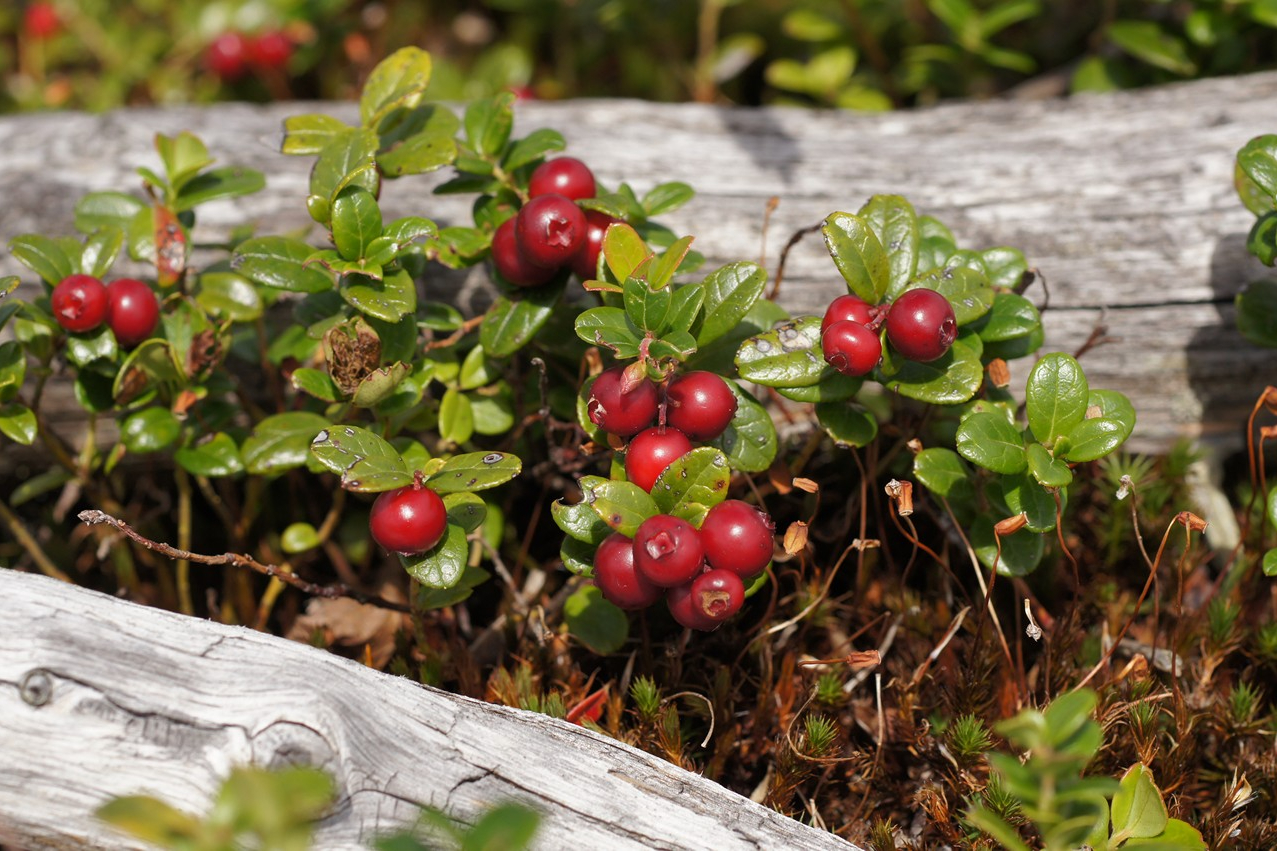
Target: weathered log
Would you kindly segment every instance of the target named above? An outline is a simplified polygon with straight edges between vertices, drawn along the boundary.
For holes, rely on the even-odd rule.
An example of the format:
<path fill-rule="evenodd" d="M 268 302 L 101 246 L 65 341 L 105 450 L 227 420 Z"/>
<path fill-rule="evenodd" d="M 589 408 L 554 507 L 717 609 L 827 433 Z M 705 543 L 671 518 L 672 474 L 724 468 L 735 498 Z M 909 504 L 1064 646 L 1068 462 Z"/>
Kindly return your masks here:
<path fill-rule="evenodd" d="M 855 209 L 873 192 L 903 193 L 922 211 L 951 224 L 963 244 L 1020 246 L 1049 282 L 1047 350 L 1075 350 L 1102 317 L 1110 340 L 1083 361 L 1094 386 L 1120 389 L 1133 399 L 1139 418 L 1132 447 L 1162 450 L 1179 437 L 1201 438 L 1228 450 L 1241 444 L 1245 414 L 1264 385 L 1277 377 L 1277 356 L 1246 343 L 1235 330 L 1231 300 L 1247 280 L 1266 273 L 1243 248 L 1251 218 L 1232 191 L 1233 155 L 1251 136 L 1277 131 L 1277 72 L 1065 100 L 961 103 L 882 115 L 606 101 L 520 104 L 519 129 L 552 126 L 566 134 L 571 152 L 589 161 L 606 185 L 627 179 L 641 191 L 661 180 L 686 180 L 699 190 L 697 200 L 666 219 L 676 230 L 698 235 L 696 247 L 714 263 L 759 256 L 764 208 L 772 195 L 781 199 L 768 236 L 770 266 L 788 234 L 840 209 Z M 189 129 L 203 137 L 219 160 L 254 166 L 269 174 L 268 191 L 246 199 L 212 205 L 203 213 L 203 234 L 213 238 L 238 222 L 256 221 L 264 231 L 279 232 L 308 225 L 303 203 L 309 160 L 277 154 L 280 123 L 288 115 L 317 110 L 352 120 L 351 104 L 279 104 L 263 107 L 232 104 L 207 108 L 133 109 L 98 115 L 49 113 L 0 119 L 1 236 L 27 232 L 70 233 L 74 200 L 84 191 L 133 187 L 135 165 L 156 163 L 151 136 Z M 794 312 L 817 312 L 843 285 L 815 239 L 795 250 L 779 299 Z M 468 223 L 470 198 L 430 196 L 441 175 L 389 183 L 382 200 L 392 214 L 422 213 L 444 223 Z M 441 275 L 426 286 L 474 311 L 486 302 L 481 272 L 463 278 Z M 11 258 L 4 258 L 0 274 L 20 271 Z"/>
<path fill-rule="evenodd" d="M 220 782 L 234 765 L 312 765 L 326 770 L 336 781 L 338 800 L 317 831 L 316 848 L 366 848 L 373 838 L 414 822 L 421 806 L 433 806 L 469 823 L 492 804 L 513 799 L 534 806 L 543 816 L 536 847 L 547 849 L 845 849 L 857 849 L 832 834 L 801 824 L 645 752 L 564 721 L 442 692 L 282 638 L 153 609 L 34 575 L 1 570 L 0 580 L 0 711 L 5 731 L 0 743 L 0 843 L 28 849 L 141 847 L 91 815 L 94 809 L 113 796 L 150 793 L 190 812 L 205 813 Z"/>

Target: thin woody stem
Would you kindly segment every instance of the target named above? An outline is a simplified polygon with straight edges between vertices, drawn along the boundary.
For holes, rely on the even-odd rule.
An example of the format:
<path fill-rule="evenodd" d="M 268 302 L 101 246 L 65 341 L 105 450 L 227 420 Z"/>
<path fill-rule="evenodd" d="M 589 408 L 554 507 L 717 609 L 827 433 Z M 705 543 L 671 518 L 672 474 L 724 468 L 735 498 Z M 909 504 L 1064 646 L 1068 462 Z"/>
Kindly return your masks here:
<path fill-rule="evenodd" d="M 305 581 L 290 571 L 275 565 L 262 563 L 245 554 L 227 553 L 216 555 L 205 555 L 176 548 L 164 543 L 151 540 L 140 534 L 125 522 L 98 510 L 86 510 L 79 513 L 78 518 L 86 524 L 93 525 L 104 523 L 113 527 L 143 547 L 173 559 L 184 560 L 209 565 L 224 565 L 249 568 L 259 573 L 279 580 L 294 588 L 312 596 L 331 599 L 347 597 L 362 603 L 404 613 L 412 613 L 412 608 L 408 605 L 388 600 L 378 595 L 362 593 L 343 583 L 320 585 Z"/>

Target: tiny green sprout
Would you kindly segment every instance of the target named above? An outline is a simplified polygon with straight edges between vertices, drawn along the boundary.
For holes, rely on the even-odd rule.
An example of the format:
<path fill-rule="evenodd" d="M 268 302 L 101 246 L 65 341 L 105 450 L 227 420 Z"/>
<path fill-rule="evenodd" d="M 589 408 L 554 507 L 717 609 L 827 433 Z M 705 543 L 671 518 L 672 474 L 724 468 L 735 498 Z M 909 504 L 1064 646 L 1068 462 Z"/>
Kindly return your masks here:
<path fill-rule="evenodd" d="M 1145 735 L 1155 731 L 1161 717 L 1160 707 L 1154 702 L 1142 700 L 1138 700 L 1129 707 L 1128 714 L 1130 725 L 1138 734 Z"/>
<path fill-rule="evenodd" d="M 1216 596 L 1210 601 L 1207 611 L 1208 640 L 1214 649 L 1221 649 L 1232 642 L 1235 637 L 1237 620 L 1240 614 L 1240 606 L 1221 596 Z"/>
<path fill-rule="evenodd" d="M 839 705 L 844 701 L 843 680 L 837 673 L 827 672 L 819 676 L 814 686 L 814 701 L 820 705 L 830 707 Z"/>
<path fill-rule="evenodd" d="M 825 715 L 818 714 L 807 716 L 804 721 L 804 738 L 803 749 L 808 756 L 817 757 L 823 757 L 831 751 L 838 737 L 838 726 L 834 720 Z"/>
<path fill-rule="evenodd" d="M 1016 825 L 1024 822 L 1020 800 L 1007 786 L 1000 775 L 994 773 L 989 776 L 988 782 L 980 795 L 981 801 L 985 809 L 992 813 L 1010 825 Z"/>
<path fill-rule="evenodd" d="M 630 695 L 635 704 L 635 710 L 642 722 L 649 722 L 656 716 L 661 704 L 661 691 L 652 677 L 640 676 L 631 684 Z"/>
<path fill-rule="evenodd" d="M 983 753 L 991 748 L 993 743 L 990 732 L 982 719 L 972 714 L 963 714 L 953 721 L 944 732 L 946 744 L 956 759 L 961 763 L 969 763 L 980 757 Z"/>
<path fill-rule="evenodd" d="M 896 826 L 891 820 L 877 819 L 871 825 L 868 844 L 871 851 L 893 851 L 897 848 L 896 839 L 898 831 Z"/>
<path fill-rule="evenodd" d="M 1277 620 L 1263 625 L 1254 633 L 1255 649 L 1256 654 L 1264 661 L 1270 663 L 1277 663 Z"/>
<path fill-rule="evenodd" d="M 1229 714 L 1233 723 L 1240 727 L 1248 726 L 1254 721 L 1259 709 L 1262 698 L 1262 689 L 1245 681 L 1241 681 L 1234 685 L 1229 695 Z"/>

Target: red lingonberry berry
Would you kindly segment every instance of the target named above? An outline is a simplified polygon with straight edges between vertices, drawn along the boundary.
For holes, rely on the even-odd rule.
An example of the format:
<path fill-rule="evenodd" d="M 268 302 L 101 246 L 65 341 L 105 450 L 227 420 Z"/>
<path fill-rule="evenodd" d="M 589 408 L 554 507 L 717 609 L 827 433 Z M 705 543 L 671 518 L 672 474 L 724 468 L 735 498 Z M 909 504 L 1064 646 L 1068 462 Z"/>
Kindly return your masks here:
<path fill-rule="evenodd" d="M 61 28 L 61 21 L 54 7 L 51 3 L 37 1 L 29 4 L 24 12 L 22 29 L 25 36 L 33 40 L 46 40 L 53 37 Z"/>
<path fill-rule="evenodd" d="M 612 533 L 600 544 L 594 556 L 594 580 L 605 598 L 620 608 L 630 610 L 645 608 L 660 599 L 665 590 L 653 584 L 635 569 L 633 543 L 631 539 L 619 533 Z"/>
<path fill-rule="evenodd" d="M 666 603 L 671 614 L 678 623 L 685 627 L 701 631 L 710 631 L 715 629 L 722 623 L 705 615 L 696 604 L 693 597 L 693 582 L 689 582 L 670 588 L 666 594 Z"/>
<path fill-rule="evenodd" d="M 666 423 L 684 432 L 690 439 L 703 442 L 716 438 L 724 431 L 735 415 L 738 405 L 737 398 L 725 381 L 718 375 L 705 371 L 690 371 L 677 376 L 668 383 L 666 391 Z"/>
<path fill-rule="evenodd" d="M 822 333 L 835 322 L 847 320 L 854 321 L 866 326 L 871 325 L 873 318 L 873 308 L 870 304 L 854 294 L 849 293 L 837 297 L 830 303 L 822 319 L 821 328 Z"/>
<path fill-rule="evenodd" d="M 521 208 L 515 220 L 516 233 L 520 250 L 528 261 L 541 267 L 556 268 L 567 264 L 585 241 L 587 228 L 585 213 L 573 201 L 560 194 L 549 194 L 533 198 Z"/>
<path fill-rule="evenodd" d="M 247 52 L 248 60 L 253 64 L 262 68 L 282 68 L 287 64 L 293 53 L 293 42 L 286 33 L 281 30 L 272 29 L 264 31 L 249 39 L 247 43 Z"/>
<path fill-rule="evenodd" d="M 923 362 L 935 360 L 947 352 L 956 338 L 957 326 L 952 305 L 944 295 L 926 288 L 915 288 L 900 295 L 890 306 L 885 323 L 887 337 L 893 348 L 907 359 Z"/>
<path fill-rule="evenodd" d="M 232 82 L 243 76 L 248 69 L 248 41 L 243 34 L 234 31 L 221 33 L 207 46 L 204 57 L 205 66 L 224 82 Z"/>
<path fill-rule="evenodd" d="M 608 433 L 628 438 L 644 429 L 657 417 L 658 397 L 656 386 L 645 377 L 628 389 L 625 385 L 625 367 L 617 366 L 603 371 L 591 385 L 589 398 L 587 402 L 587 415 L 594 424 Z"/>
<path fill-rule="evenodd" d="M 695 609 L 711 621 L 720 622 L 737 613 L 743 604 L 745 589 L 742 578 L 736 573 L 725 569 L 713 569 L 700 574 L 691 583 L 691 602 Z"/>
<path fill-rule="evenodd" d="M 135 346 L 153 333 L 158 323 L 160 311 L 159 302 L 153 290 L 142 281 L 129 278 L 120 278 L 107 285 L 108 306 L 107 320 L 118 342 L 125 347 Z"/>
<path fill-rule="evenodd" d="M 513 285 L 521 287 L 532 287 L 547 283 L 555 274 L 556 270 L 552 268 L 543 268 L 530 263 L 519 249 L 514 217 L 501 224 L 493 234 L 491 249 L 491 255 L 495 266 L 500 276 Z"/>
<path fill-rule="evenodd" d="M 701 572 L 704 566 L 704 553 L 699 533 L 688 521 L 668 515 L 663 514 L 650 517 L 640 525 L 634 536 L 634 564 L 641 574 L 651 582 L 662 587 L 671 587 L 689 582 Z"/>
<path fill-rule="evenodd" d="M 61 281 L 54 289 L 51 295 L 51 306 L 54 317 L 61 327 L 74 333 L 83 333 L 97 328 L 106 318 L 108 311 L 108 292 L 106 286 L 98 279 L 89 275 L 73 274 Z"/>
<path fill-rule="evenodd" d="M 849 320 L 841 320 L 830 325 L 821 335 L 821 345 L 826 362 L 845 375 L 856 377 L 868 374 L 881 361 L 882 353 L 880 336 L 861 323 Z"/>
<path fill-rule="evenodd" d="M 684 433 L 672 427 L 653 427 L 639 433 L 632 438 L 626 448 L 625 457 L 626 477 L 633 483 L 650 492 L 660 474 L 674 461 L 692 449 L 692 444 Z"/>
<path fill-rule="evenodd" d="M 442 538 L 446 530 L 447 512 L 442 499 L 431 488 L 409 485 L 396 490 L 384 492 L 378 496 L 373 505 L 370 516 L 370 531 L 374 539 L 385 549 L 405 555 L 416 555 L 432 549 Z"/>
<path fill-rule="evenodd" d="M 580 200 L 596 197 L 596 184 L 594 175 L 585 163 L 573 157 L 559 157 L 544 162 L 535 169 L 530 177 L 528 189 L 529 197 L 533 198 L 550 194 L 560 194 L 571 200 Z"/>
<path fill-rule="evenodd" d="M 707 561 L 711 567 L 728 570 L 746 578 L 756 575 L 764 569 L 772 557 L 774 524 L 768 514 L 741 500 L 726 500 L 710 509 L 700 527 L 701 537 Z"/>
<path fill-rule="evenodd" d="M 594 280 L 597 276 L 598 259 L 602 249 L 603 240 L 608 227 L 612 224 L 622 221 L 607 214 L 596 210 L 587 210 L 585 213 L 587 226 L 585 239 L 570 261 L 572 271 L 583 280 Z"/>

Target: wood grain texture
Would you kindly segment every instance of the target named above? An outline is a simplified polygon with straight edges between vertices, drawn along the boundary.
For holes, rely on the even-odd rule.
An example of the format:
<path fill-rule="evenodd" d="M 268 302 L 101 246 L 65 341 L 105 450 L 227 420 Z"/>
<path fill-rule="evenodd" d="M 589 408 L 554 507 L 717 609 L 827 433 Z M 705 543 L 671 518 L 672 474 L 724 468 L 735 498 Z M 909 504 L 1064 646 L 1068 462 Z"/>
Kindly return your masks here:
<path fill-rule="evenodd" d="M 1231 182 L 1234 152 L 1252 136 L 1277 130 L 1277 74 L 1268 73 L 1069 100 L 962 103 L 882 115 L 606 101 L 519 104 L 518 132 L 549 125 L 564 132 L 571 152 L 589 162 L 607 186 L 626 179 L 641 192 L 662 180 L 685 180 L 700 192 L 692 204 L 665 218 L 676 230 L 697 235 L 696 247 L 714 263 L 760 256 L 762 216 L 769 197 L 781 198 L 770 233 L 769 267 L 788 234 L 837 210 L 854 210 L 875 192 L 903 193 L 920 210 L 951 224 L 963 245 L 1021 247 L 1049 281 L 1051 309 L 1046 316 L 1048 350 L 1074 350 L 1103 308 L 1112 340 L 1084 361 L 1093 386 L 1117 389 L 1130 395 L 1140 416 L 1132 446 L 1160 450 L 1179 437 L 1202 438 L 1228 450 L 1242 444 L 1244 415 L 1265 384 L 1277 379 L 1277 354 L 1246 344 L 1232 325 L 1231 300 L 1247 280 L 1270 273 L 1247 256 L 1243 243 L 1252 219 L 1235 197 Z M 245 219 L 272 233 L 308 226 L 303 204 L 309 160 L 276 153 L 284 116 L 317 110 L 352 120 L 351 104 L 278 104 L 262 107 L 232 104 L 217 107 L 121 110 L 102 115 L 52 114 L 0 119 L 0 188 L 8 202 L 0 209 L 0 235 L 70 232 L 73 202 L 83 191 L 136 186 L 133 167 L 158 161 L 150 144 L 154 133 L 190 129 L 203 137 L 218 160 L 250 165 L 268 173 L 268 190 L 258 196 L 210 205 L 203 214 L 201 236 L 211 240 Z M 843 286 L 817 239 L 795 250 L 779 300 L 793 312 L 818 312 Z M 388 183 L 382 202 L 391 215 L 424 214 L 444 223 L 468 223 L 470 198 L 430 196 L 443 174 Z M 425 282 L 426 292 L 477 312 L 489 299 L 481 271 L 461 276 L 442 273 Z M 19 271 L 12 258 L 2 258 L 0 274 Z"/>
<path fill-rule="evenodd" d="M 204 812 L 220 781 L 235 764 L 308 764 L 323 768 L 336 779 L 339 800 L 317 833 L 317 849 L 365 848 L 372 838 L 413 822 L 424 804 L 471 822 L 487 807 L 513 798 L 543 813 L 538 849 L 632 849 L 857 851 L 856 846 L 773 812 L 663 760 L 567 722 L 442 692 L 285 639 L 136 605 L 47 578 L 0 570 L 0 717 L 5 718 L 0 746 L 0 843 L 28 849 L 138 847 L 91 816 L 92 810 L 113 795 L 150 793 L 191 812 Z"/>

